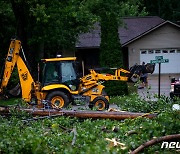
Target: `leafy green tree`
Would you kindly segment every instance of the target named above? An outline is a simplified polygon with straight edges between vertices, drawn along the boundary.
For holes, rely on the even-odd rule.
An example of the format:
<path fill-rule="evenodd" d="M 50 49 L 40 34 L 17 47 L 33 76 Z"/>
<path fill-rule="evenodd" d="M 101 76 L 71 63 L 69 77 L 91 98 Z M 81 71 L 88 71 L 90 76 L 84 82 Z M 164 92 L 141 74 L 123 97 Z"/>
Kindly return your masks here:
<path fill-rule="evenodd" d="M 99 18 L 100 23 L 101 27 L 101 47 L 100 62 L 102 66 L 106 66 L 111 67 L 116 66 L 121 67 L 123 66 L 122 61 L 121 45 L 120 44 L 118 30 L 119 26 L 122 26 L 122 17 L 127 16 L 140 16 L 147 15 L 147 13 L 143 7 L 139 7 L 141 6 L 141 0 L 130 0 L 126 1 L 120 0 L 91 0 L 93 1 L 89 2 L 89 7 L 92 13 L 93 14 L 97 15 Z"/>
<path fill-rule="evenodd" d="M 150 0 L 152 1 L 148 0 L 145 0 L 143 1 L 144 5 L 149 13 L 149 15 L 158 16 L 166 20 L 171 20 L 169 21 L 175 22 L 175 23 L 180 21 L 180 1 L 178 0 Z"/>
<path fill-rule="evenodd" d="M 65 1 L 51 0 L 9 0 L 5 1 L 0 1 L 1 6 L 0 17 L 3 24 L 3 28 L 0 32 L 2 39 L 5 40 L 4 38 L 10 39 L 13 34 L 19 37 L 22 42 L 24 50 L 31 67 L 35 69 L 36 61 L 41 58 L 53 56 L 54 57 L 57 52 L 65 50 L 74 50 L 76 41 L 79 33 L 86 32 L 88 31 L 89 27 L 91 27 L 95 21 L 95 16 L 89 13 L 88 9 L 84 5 L 83 0 L 69 0 Z M 6 41 L 6 53 L 10 41 Z M 11 34 L 9 37 L 6 32 L 6 31 Z M 4 57 L 4 55 L 1 56 Z"/>
<path fill-rule="evenodd" d="M 101 34 L 100 55 L 100 63 L 102 67 L 118 67 L 116 68 L 124 67 L 123 64 L 123 57 L 119 36 L 118 29 L 119 27 L 122 23 L 122 17 L 127 16 L 129 16 L 146 15 L 145 8 L 140 9 L 140 1 L 138 0 L 134 1 L 130 0 L 126 1 L 120 0 L 94 0 L 89 3 L 89 4 L 91 12 L 99 17 L 99 19 L 101 27 Z M 127 85 L 126 83 L 116 82 L 112 81 L 112 82 L 108 81 L 106 84 L 105 83 L 108 94 L 112 95 L 127 94 Z"/>
<path fill-rule="evenodd" d="M 15 29 L 14 24 L 13 26 L 14 21 L 15 23 L 14 16 L 13 12 L 11 8 L 11 4 L 5 1 L 0 0 L 0 19 L 1 23 L 0 34 L 0 41 L 1 39 L 0 48 L 0 66 L 2 66 L 3 60 L 5 58 L 5 54 L 7 54 L 7 51 L 9 44 L 8 44 L 13 33 Z"/>

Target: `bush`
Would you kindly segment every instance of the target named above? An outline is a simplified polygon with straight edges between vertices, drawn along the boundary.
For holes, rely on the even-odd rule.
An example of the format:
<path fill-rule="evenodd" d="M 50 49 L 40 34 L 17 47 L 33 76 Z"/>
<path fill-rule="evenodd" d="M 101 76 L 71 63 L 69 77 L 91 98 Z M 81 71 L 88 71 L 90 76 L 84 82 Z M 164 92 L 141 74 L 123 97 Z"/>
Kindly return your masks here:
<path fill-rule="evenodd" d="M 111 96 L 116 96 L 121 95 L 119 96 L 125 95 L 129 94 L 128 93 L 127 83 L 126 82 L 118 81 L 108 81 L 103 84 L 105 86 L 105 90 L 108 95 Z"/>
<path fill-rule="evenodd" d="M 118 33 L 118 26 L 119 26 L 116 18 L 113 13 L 109 13 L 111 14 L 101 14 L 101 35 L 100 54 L 100 63 L 101 67 L 112 67 L 123 68 L 123 62 L 122 51 Z M 107 94 L 111 96 L 123 95 L 128 93 L 127 87 L 127 83 L 118 81 L 107 81 L 105 84 Z M 105 72 L 111 74 L 115 72 L 109 71 L 111 72 Z"/>

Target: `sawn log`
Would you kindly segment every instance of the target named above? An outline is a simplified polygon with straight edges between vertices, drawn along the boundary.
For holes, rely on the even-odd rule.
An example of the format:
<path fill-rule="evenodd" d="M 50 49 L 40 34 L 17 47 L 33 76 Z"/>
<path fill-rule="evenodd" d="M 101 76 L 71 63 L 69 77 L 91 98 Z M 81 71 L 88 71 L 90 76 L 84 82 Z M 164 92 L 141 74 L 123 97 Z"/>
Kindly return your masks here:
<path fill-rule="evenodd" d="M 34 116 L 65 116 L 81 118 L 85 118 L 100 119 L 112 119 L 116 120 L 131 119 L 139 117 L 153 118 L 157 116 L 157 114 L 144 113 L 126 112 L 117 112 L 99 111 L 95 111 L 75 110 L 64 110 L 46 109 L 28 109 L 18 108 L 15 110 L 24 111 L 25 111 L 33 115 Z M 0 115 L 6 115 L 10 114 L 10 109 L 6 107 L 0 107 Z"/>

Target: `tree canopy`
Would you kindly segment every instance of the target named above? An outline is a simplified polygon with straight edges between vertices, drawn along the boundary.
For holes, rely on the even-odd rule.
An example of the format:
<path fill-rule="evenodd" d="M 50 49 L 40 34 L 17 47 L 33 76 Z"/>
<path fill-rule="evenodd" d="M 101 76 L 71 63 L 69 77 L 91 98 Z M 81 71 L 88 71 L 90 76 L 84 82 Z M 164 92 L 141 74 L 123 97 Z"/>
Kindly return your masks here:
<path fill-rule="evenodd" d="M 66 1 L 52 0 L 0 0 L 0 17 L 1 21 L 0 38 L 2 41 L 0 48 L 1 53 L 0 56 L 4 58 L 5 49 L 7 49 L 11 36 L 16 35 L 22 40 L 23 46 L 27 52 L 28 57 L 32 57 L 31 55 L 35 52 L 39 51 L 38 56 L 44 56 L 42 51 L 46 50 L 47 57 L 57 51 L 67 49 L 74 48 L 77 37 L 79 33 L 87 32 L 92 25 L 97 21 L 101 21 L 102 17 L 109 14 L 113 15 L 117 20 L 118 24 L 122 23 L 121 22 L 120 17 L 124 16 L 128 16 L 147 15 L 146 9 L 150 15 L 159 15 L 163 18 L 171 20 L 179 20 L 179 1 L 177 0 L 170 1 L 166 0 L 154 2 L 146 0 L 130 0 L 126 1 L 122 0 L 67 0 Z"/>
<path fill-rule="evenodd" d="M 166 0 L 154 2 L 146 0 L 127 0 L 129 1 L 121 0 L 65 0 L 67 1 L 59 0 L 0 0 L 0 18 L 1 22 L 0 37 L 1 41 L 0 48 L 0 59 L 4 58 L 8 48 L 10 38 L 15 35 L 19 37 L 23 44 L 23 47 L 32 68 L 40 58 L 54 57 L 56 53 L 65 50 L 74 50 L 77 39 L 79 34 L 89 31 L 95 22 L 99 21 L 101 25 L 101 36 L 102 40 L 101 45 L 101 62 L 102 66 L 106 65 L 111 66 L 122 66 L 122 58 L 121 47 L 118 35 L 118 26 L 122 24 L 121 17 L 128 16 L 143 16 L 148 14 L 151 15 L 159 15 L 163 18 L 175 21 L 179 21 L 179 8 L 180 2 L 177 0 Z M 110 59 L 110 55 L 114 55 Z"/>
<path fill-rule="evenodd" d="M 173 22 L 178 23 L 180 22 L 180 1 L 178 0 L 144 0 L 144 5 L 146 8 L 146 9 L 149 13 L 149 15 L 158 16 L 166 20 L 169 20 Z"/>

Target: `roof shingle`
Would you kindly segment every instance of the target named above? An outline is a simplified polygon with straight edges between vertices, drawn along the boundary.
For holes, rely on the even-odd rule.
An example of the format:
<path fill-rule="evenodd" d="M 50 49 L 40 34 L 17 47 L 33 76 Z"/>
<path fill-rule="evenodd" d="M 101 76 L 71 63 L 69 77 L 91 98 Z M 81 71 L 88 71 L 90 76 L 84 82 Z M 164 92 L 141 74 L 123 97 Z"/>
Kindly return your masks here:
<path fill-rule="evenodd" d="M 124 27 L 119 27 L 119 35 L 120 41 L 122 45 L 127 43 L 133 39 L 139 36 L 153 28 L 160 24 L 164 22 L 164 20 L 159 17 L 155 16 L 149 16 L 145 17 L 131 17 L 123 18 Z M 100 34 L 101 32 L 100 27 L 98 23 L 96 23 L 94 27 L 96 27 L 88 33 L 80 34 L 79 37 L 77 44 L 76 42 L 76 47 L 79 48 L 88 48 L 99 47 L 100 45 L 101 37 L 100 39 Z"/>

